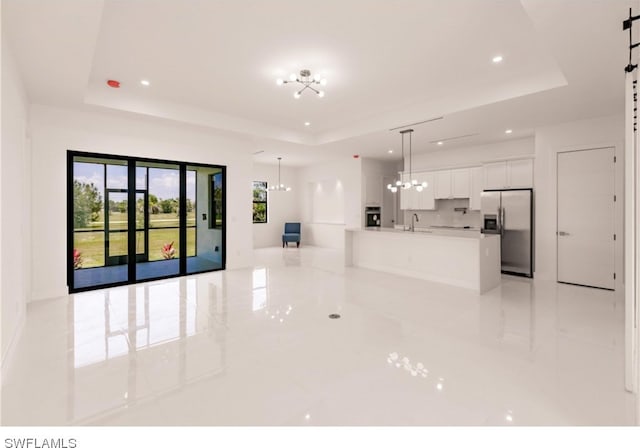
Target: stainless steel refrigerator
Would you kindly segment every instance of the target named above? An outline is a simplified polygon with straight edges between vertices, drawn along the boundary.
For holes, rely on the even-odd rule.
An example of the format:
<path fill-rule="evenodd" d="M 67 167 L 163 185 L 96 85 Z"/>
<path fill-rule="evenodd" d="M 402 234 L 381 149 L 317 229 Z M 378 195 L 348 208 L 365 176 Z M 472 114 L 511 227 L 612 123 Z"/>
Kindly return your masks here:
<path fill-rule="evenodd" d="M 533 277 L 534 264 L 533 243 L 533 189 L 513 189 L 509 190 L 485 190 L 481 195 L 481 213 L 482 233 L 499 234 L 501 238 L 501 269 L 502 273 L 529 277 Z"/>

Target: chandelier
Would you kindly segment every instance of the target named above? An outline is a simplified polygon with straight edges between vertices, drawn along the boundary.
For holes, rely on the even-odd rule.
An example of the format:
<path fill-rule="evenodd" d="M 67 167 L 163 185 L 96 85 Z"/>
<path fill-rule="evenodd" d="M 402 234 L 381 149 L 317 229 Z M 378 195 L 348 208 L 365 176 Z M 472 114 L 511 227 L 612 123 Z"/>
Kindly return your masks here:
<path fill-rule="evenodd" d="M 304 69 L 300 71 L 299 75 L 292 73 L 287 80 L 279 78 L 276 80 L 276 84 L 280 86 L 290 83 L 299 83 L 302 87 L 293 94 L 294 98 L 299 99 L 303 92 L 308 89 L 316 93 L 317 97 L 321 98 L 325 95 L 324 91 L 316 89 L 314 86 L 320 85 L 325 86 L 327 82 L 326 78 L 324 78 L 319 74 L 312 76 L 310 70 Z"/>
<path fill-rule="evenodd" d="M 271 191 L 291 191 L 291 187 L 287 187 L 283 184 L 281 182 L 281 157 L 278 157 L 278 185 L 269 187 L 270 192 Z"/>
<path fill-rule="evenodd" d="M 417 192 L 422 192 L 429 184 L 425 181 L 420 183 L 415 179 L 413 179 L 412 172 L 412 138 L 411 136 L 414 131 L 413 129 L 408 129 L 400 131 L 402 138 L 402 152 L 403 170 L 405 169 L 404 152 L 404 142 L 405 134 L 409 133 L 409 179 L 407 182 L 403 182 L 402 179 L 397 180 L 394 184 L 388 184 L 387 187 L 391 192 L 396 193 L 400 187 L 405 190 L 415 188 Z"/>

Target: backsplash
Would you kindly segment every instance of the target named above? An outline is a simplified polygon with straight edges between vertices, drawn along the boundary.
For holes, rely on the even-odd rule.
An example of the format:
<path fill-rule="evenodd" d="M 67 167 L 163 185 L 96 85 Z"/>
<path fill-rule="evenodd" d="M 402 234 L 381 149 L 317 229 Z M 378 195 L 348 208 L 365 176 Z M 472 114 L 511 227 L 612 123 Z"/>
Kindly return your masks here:
<path fill-rule="evenodd" d="M 419 222 L 415 225 L 418 227 L 441 226 L 457 226 L 461 227 L 466 226 L 480 228 L 481 224 L 481 216 L 480 211 L 475 210 L 464 213 L 460 211 L 454 211 L 455 208 L 469 208 L 469 199 L 445 199 L 443 200 L 436 200 L 436 210 L 431 211 L 404 211 L 404 223 L 411 223 L 411 214 L 416 213 L 419 218 Z"/>

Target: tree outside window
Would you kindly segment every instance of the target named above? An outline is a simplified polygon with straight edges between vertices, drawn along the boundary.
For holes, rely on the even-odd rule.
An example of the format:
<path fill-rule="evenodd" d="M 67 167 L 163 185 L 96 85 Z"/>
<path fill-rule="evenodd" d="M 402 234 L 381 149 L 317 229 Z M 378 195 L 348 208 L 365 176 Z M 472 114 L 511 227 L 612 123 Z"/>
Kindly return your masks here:
<path fill-rule="evenodd" d="M 253 223 L 267 223 L 267 182 L 261 181 L 253 181 Z"/>

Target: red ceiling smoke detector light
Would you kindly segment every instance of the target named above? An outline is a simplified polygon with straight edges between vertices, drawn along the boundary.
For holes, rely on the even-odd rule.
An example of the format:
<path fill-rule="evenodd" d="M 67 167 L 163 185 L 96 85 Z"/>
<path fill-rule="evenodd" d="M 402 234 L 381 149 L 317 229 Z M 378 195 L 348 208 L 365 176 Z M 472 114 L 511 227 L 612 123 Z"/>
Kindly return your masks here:
<path fill-rule="evenodd" d="M 107 83 L 108 86 L 114 88 L 120 88 L 120 82 L 116 80 L 108 80 Z"/>
<path fill-rule="evenodd" d="M 360 155 L 357 154 L 353 155 L 354 160 L 355 159 L 358 159 L 360 157 L 358 156 Z"/>

